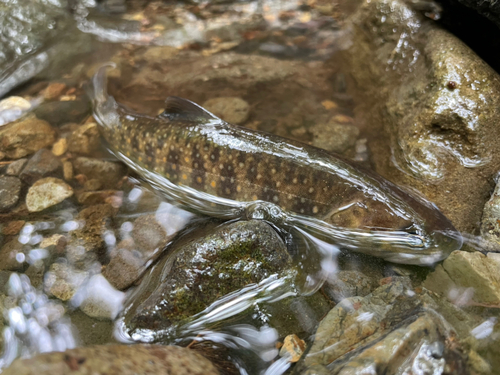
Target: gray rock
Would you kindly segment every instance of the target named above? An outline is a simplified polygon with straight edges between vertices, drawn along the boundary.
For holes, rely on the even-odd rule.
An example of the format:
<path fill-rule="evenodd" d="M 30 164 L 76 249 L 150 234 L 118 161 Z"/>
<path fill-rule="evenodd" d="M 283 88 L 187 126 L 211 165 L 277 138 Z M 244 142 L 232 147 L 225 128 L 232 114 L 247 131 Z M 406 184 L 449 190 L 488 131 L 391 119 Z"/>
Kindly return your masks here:
<path fill-rule="evenodd" d="M 131 334 L 143 330 L 165 330 L 201 311 L 217 299 L 252 283 L 256 283 L 273 274 L 286 272 L 291 267 L 291 258 L 282 240 L 268 224 L 260 221 L 241 221 L 218 227 L 210 234 L 175 248 L 170 248 L 166 254 L 143 280 L 126 307 L 123 321 L 127 332 Z"/>
<path fill-rule="evenodd" d="M 62 163 L 52 152 L 46 149 L 41 149 L 31 157 L 19 176 L 21 180 L 29 185 L 33 185 L 37 181 L 45 177 L 62 177 Z"/>
<path fill-rule="evenodd" d="M 26 164 L 28 160 L 29 159 L 24 158 L 11 162 L 13 163 L 10 163 L 6 170 L 6 174 L 12 176 L 17 176 L 19 175 Z"/>
<path fill-rule="evenodd" d="M 441 208 L 459 230 L 474 232 L 481 215 L 481 210 L 492 186 L 492 177 L 500 167 L 500 129 L 497 125 L 500 119 L 500 79 L 497 73 L 483 61 L 466 45 L 415 10 L 406 1 L 373 0 L 363 2 L 350 17 L 352 46 L 341 53 L 345 68 L 352 78 L 350 88 L 360 106 L 356 110 L 358 123 L 366 130 L 374 158 L 376 171 L 398 184 L 411 186 L 420 191 Z"/>
<path fill-rule="evenodd" d="M 85 119 L 90 113 L 90 104 L 86 98 L 69 101 L 55 101 L 43 103 L 34 110 L 35 115 L 40 119 L 42 119 L 57 127 L 67 123 L 79 123 Z"/>
<path fill-rule="evenodd" d="M 56 132 L 47 122 L 34 116 L 29 116 L 4 126 L 0 131 L 0 150 L 12 159 L 18 159 L 31 154 L 45 147 L 51 146 L 56 141 Z"/>
<path fill-rule="evenodd" d="M 38 212 L 62 202 L 73 195 L 73 189 L 63 181 L 59 179 L 51 177 L 47 177 L 37 181 L 29 189 L 26 198 L 26 205 L 29 212 Z"/>
<path fill-rule="evenodd" d="M 214 98 L 207 101 L 202 105 L 204 108 L 211 112 L 225 121 L 229 123 L 239 125 L 244 123 L 248 119 L 250 111 L 250 107 L 248 103 L 242 99 L 237 97 L 217 97 L 219 98 Z"/>
<path fill-rule="evenodd" d="M 377 285 L 375 281 L 371 278 L 358 271 L 347 271 L 341 270 L 335 274 L 335 280 L 330 280 L 324 285 L 323 289 L 328 296 L 335 302 L 337 303 L 345 298 L 357 296 L 363 297 L 371 293 Z"/>
<path fill-rule="evenodd" d="M 106 161 L 83 157 L 78 157 L 73 162 L 73 166 L 76 173 L 74 174 L 83 174 L 89 179 L 94 179 L 101 182 L 104 189 L 114 189 L 125 174 L 126 170 L 124 166 L 120 163 Z"/>
<path fill-rule="evenodd" d="M 20 195 L 21 191 L 21 181 L 17 177 L 5 176 L 0 176 L 0 211 L 4 211 L 9 209 L 15 206 L 19 200 Z"/>
<path fill-rule="evenodd" d="M 208 359 L 190 349 L 173 346 L 149 345 L 123 345 L 113 344 L 72 349 L 64 352 L 55 352 L 43 354 L 27 359 L 18 359 L 8 368 L 4 370 L 4 375 L 26 375 L 36 373 L 40 375 L 59 375 L 75 373 L 103 374 L 104 368 L 107 374 L 126 375 L 141 374 L 145 375 L 162 374 L 191 375 L 218 375 L 219 371 L 215 367 Z"/>
<path fill-rule="evenodd" d="M 355 125 L 349 124 L 342 124 L 331 120 L 326 124 L 321 123 L 311 128 L 310 130 L 313 134 L 313 145 L 330 151 L 342 154 L 348 150 L 353 149 L 356 144 L 356 141 L 359 135 L 359 130 Z"/>

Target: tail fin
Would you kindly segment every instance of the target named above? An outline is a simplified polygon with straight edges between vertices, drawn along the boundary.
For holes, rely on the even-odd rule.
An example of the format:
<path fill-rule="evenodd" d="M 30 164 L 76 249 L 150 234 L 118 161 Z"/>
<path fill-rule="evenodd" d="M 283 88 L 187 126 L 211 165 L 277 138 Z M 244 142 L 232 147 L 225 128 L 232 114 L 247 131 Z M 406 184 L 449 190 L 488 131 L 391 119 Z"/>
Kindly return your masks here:
<path fill-rule="evenodd" d="M 107 79 L 106 70 L 109 68 L 115 68 L 116 64 L 111 62 L 107 62 L 100 67 L 89 82 L 85 87 L 85 91 L 90 98 L 93 106 L 94 117 L 101 126 L 108 127 L 114 126 L 114 124 L 110 123 L 110 117 L 116 109 L 117 105 L 113 97 L 108 95 L 107 90 Z"/>

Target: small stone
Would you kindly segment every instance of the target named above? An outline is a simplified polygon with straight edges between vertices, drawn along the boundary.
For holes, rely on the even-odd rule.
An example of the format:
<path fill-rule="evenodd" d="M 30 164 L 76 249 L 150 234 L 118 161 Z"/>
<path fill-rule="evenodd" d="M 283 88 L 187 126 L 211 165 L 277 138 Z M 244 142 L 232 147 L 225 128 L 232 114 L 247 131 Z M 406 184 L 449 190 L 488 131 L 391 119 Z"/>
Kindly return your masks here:
<path fill-rule="evenodd" d="M 101 181 L 98 179 L 90 179 L 86 181 L 85 182 L 83 186 L 84 190 L 89 191 L 96 191 L 102 188 L 102 181 Z"/>
<path fill-rule="evenodd" d="M 337 114 L 331 118 L 331 122 L 341 124 L 351 124 L 355 121 L 354 120 L 352 117 L 340 114 Z"/>
<path fill-rule="evenodd" d="M 119 163 L 84 157 L 78 157 L 73 162 L 73 166 L 76 174 L 83 174 L 89 179 L 94 179 L 100 181 L 102 184 L 102 188 L 107 189 L 112 189 L 116 187 L 118 183 L 125 174 L 126 172 L 125 167 Z"/>
<path fill-rule="evenodd" d="M 325 100 L 321 102 L 322 106 L 327 110 L 334 109 L 338 108 L 338 104 L 330 100 Z"/>
<path fill-rule="evenodd" d="M 3 246 L 0 250 L 0 270 L 17 271 L 22 271 L 24 267 L 25 261 L 25 255 L 23 250 L 23 246 L 16 238 L 10 241 Z"/>
<path fill-rule="evenodd" d="M 33 287 L 38 288 L 42 286 L 43 284 L 45 273 L 45 267 L 43 261 L 39 260 L 39 261 L 29 265 L 25 272 L 26 276 L 28 276 Z"/>
<path fill-rule="evenodd" d="M 77 296 L 75 296 L 75 302 L 84 313 L 91 317 L 99 319 L 109 319 L 113 320 L 118 314 L 122 310 L 122 306 L 125 299 L 125 293 L 116 290 L 100 273 L 91 277 L 87 284 L 84 285 L 79 291 Z"/>
<path fill-rule="evenodd" d="M 63 164 L 63 175 L 65 180 L 67 181 L 71 181 L 73 178 L 73 166 L 71 162 L 69 161 L 64 161 Z"/>
<path fill-rule="evenodd" d="M 17 177 L 7 176 L 0 176 L 0 211 L 4 211 L 9 209 L 15 206 L 19 200 L 20 195 L 21 191 L 21 181 Z"/>
<path fill-rule="evenodd" d="M 298 362 L 302 355 L 306 347 L 304 340 L 301 340 L 296 334 L 292 334 L 285 337 L 283 345 L 281 348 L 279 353 L 281 357 L 290 356 L 289 362 L 293 363 Z"/>
<path fill-rule="evenodd" d="M 46 177 L 59 177 L 62 170 L 62 163 L 52 152 L 46 149 L 41 149 L 32 156 L 27 163 L 20 175 L 21 180 L 29 185 L 33 184 L 40 179 Z"/>
<path fill-rule="evenodd" d="M 21 97 L 15 96 L 10 97 L 0 101 L 0 126 L 1 126 L 18 119 L 31 108 L 31 103 L 25 99 Z"/>
<path fill-rule="evenodd" d="M 26 205 L 29 212 L 38 212 L 62 202 L 73 195 L 73 189 L 63 181 L 59 179 L 51 177 L 47 177 L 37 181 L 34 185 L 29 188 L 26 198 Z"/>
<path fill-rule="evenodd" d="M 55 130 L 45 121 L 34 116 L 30 116 L 9 124 L 0 130 L 0 151 L 4 152 L 7 157 L 14 159 L 18 159 L 31 154 L 45 147 L 51 146 L 55 140 L 56 136 Z"/>
<path fill-rule="evenodd" d="M 109 263 L 103 271 L 103 275 L 109 282 L 112 286 L 119 290 L 124 290 L 133 284 L 140 276 L 145 262 L 141 254 L 137 251 L 133 250 L 133 245 L 127 244 L 127 239 L 119 243 Z"/>
<path fill-rule="evenodd" d="M 44 98 L 48 100 L 52 100 L 55 99 L 61 95 L 66 88 L 66 85 L 63 83 L 55 82 L 50 84 L 49 84 L 43 93 Z"/>
<path fill-rule="evenodd" d="M 26 164 L 28 160 L 27 158 L 23 158 L 18 160 L 17 160 L 10 163 L 6 170 L 6 174 L 12 176 L 17 176 L 19 175 Z"/>
<path fill-rule="evenodd" d="M 67 239 L 66 236 L 59 234 L 53 234 L 52 236 L 44 238 L 41 242 L 39 246 L 42 249 L 46 249 L 52 254 L 58 255 L 62 255 L 64 252 L 67 243 Z"/>
<path fill-rule="evenodd" d="M 12 221 L 8 223 L 7 224 L 7 225 L 3 227 L 2 232 L 5 235 L 17 235 L 23 227 L 25 225 L 25 221 L 23 220 L 18 220 L 16 221 Z"/>
<path fill-rule="evenodd" d="M 17 359 L 7 368 L 3 370 L 3 375 L 30 375 L 34 374 L 41 375 L 84 374 L 115 374 L 125 375 L 148 374 L 203 375 L 219 375 L 219 372 L 211 362 L 196 351 L 175 346 L 153 345 L 138 344 L 134 345 L 124 345 L 112 344 L 77 348 L 59 352 L 44 353 L 27 359 Z"/>
<path fill-rule="evenodd" d="M 217 98 L 214 98 L 207 101 L 202 106 L 217 116 L 229 123 L 238 125 L 244 123 L 248 119 L 250 111 L 250 107 L 248 103 L 242 99 L 237 97 L 221 97 Z"/>
<path fill-rule="evenodd" d="M 55 143 L 54 144 L 52 148 L 52 153 L 56 156 L 62 156 L 68 149 L 68 143 L 66 139 L 65 138 L 61 138 Z"/>
<path fill-rule="evenodd" d="M 34 112 L 38 118 L 49 122 L 54 126 L 60 126 L 66 123 L 79 123 L 85 119 L 90 113 L 90 106 L 88 100 L 84 99 L 80 99 L 72 101 L 52 101 L 43 103 L 34 110 Z"/>
<path fill-rule="evenodd" d="M 326 150 L 338 153 L 343 153 L 350 149 L 354 148 L 357 139 L 359 135 L 359 129 L 354 125 L 336 122 L 333 118 L 326 124 L 318 124 L 310 129 L 313 135 L 313 145 Z"/>
<path fill-rule="evenodd" d="M 89 155 L 95 152 L 99 148 L 100 144 L 100 136 L 97 124 L 92 122 L 81 126 L 71 134 L 68 140 L 68 146 L 71 151 L 75 153 Z"/>
<path fill-rule="evenodd" d="M 88 276 L 88 272 L 79 271 L 64 263 L 53 263 L 50 268 L 45 277 L 44 284 L 44 290 L 47 295 L 55 297 L 63 301 L 68 301 L 74 296 L 80 286 L 81 286 Z"/>

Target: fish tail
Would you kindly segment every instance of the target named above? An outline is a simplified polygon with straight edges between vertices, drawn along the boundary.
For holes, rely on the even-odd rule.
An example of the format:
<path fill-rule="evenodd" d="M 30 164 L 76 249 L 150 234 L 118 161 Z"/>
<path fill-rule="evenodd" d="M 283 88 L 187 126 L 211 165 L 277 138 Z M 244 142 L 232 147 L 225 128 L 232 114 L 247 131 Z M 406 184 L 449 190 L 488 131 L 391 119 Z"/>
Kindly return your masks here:
<path fill-rule="evenodd" d="M 104 127 L 110 128 L 115 126 L 113 119 L 116 112 L 117 104 L 113 97 L 108 95 L 107 88 L 107 77 L 106 70 L 109 68 L 116 68 L 116 63 L 108 62 L 101 66 L 94 75 L 89 83 L 85 86 L 85 90 L 90 98 L 93 106 L 94 117 L 99 124 Z"/>

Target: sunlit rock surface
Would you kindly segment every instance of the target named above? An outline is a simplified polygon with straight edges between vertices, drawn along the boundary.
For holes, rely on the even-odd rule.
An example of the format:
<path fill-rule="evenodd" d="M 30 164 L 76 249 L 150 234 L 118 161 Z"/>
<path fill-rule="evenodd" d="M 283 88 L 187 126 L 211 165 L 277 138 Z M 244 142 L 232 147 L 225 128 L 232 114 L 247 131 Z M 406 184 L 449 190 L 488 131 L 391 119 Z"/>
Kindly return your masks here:
<path fill-rule="evenodd" d="M 198 238 L 182 245 L 167 249 L 167 253 L 150 271 L 129 301 L 124 314 L 124 324 L 129 335 L 141 335 L 141 331 L 153 333 L 157 330 L 166 330 L 202 311 L 219 298 L 253 283 L 257 283 L 274 274 L 279 274 L 287 270 L 291 265 L 291 258 L 278 234 L 266 223 L 258 221 L 243 221 L 222 225 L 204 237 Z"/>
<path fill-rule="evenodd" d="M 137 374 L 152 375 L 165 374 L 188 375 L 216 375 L 220 373 L 211 362 L 193 350 L 173 346 L 127 345 L 114 345 L 93 346 L 40 355 L 33 358 L 15 361 L 3 374 L 27 375 L 36 373 L 41 375 L 88 374 L 129 375 Z"/>
<path fill-rule="evenodd" d="M 500 118 L 500 80 L 497 74 L 462 42 L 427 19 L 408 2 L 391 0 L 362 1 L 360 7 L 349 17 L 353 46 L 342 53 L 346 71 L 350 74 L 359 105 L 357 113 L 371 139 L 369 146 L 372 150 L 377 171 L 397 183 L 414 187 L 439 206 L 458 229 L 473 232 L 480 218 L 481 210 L 492 186 L 493 175 L 500 167 L 500 129 L 497 125 Z"/>

